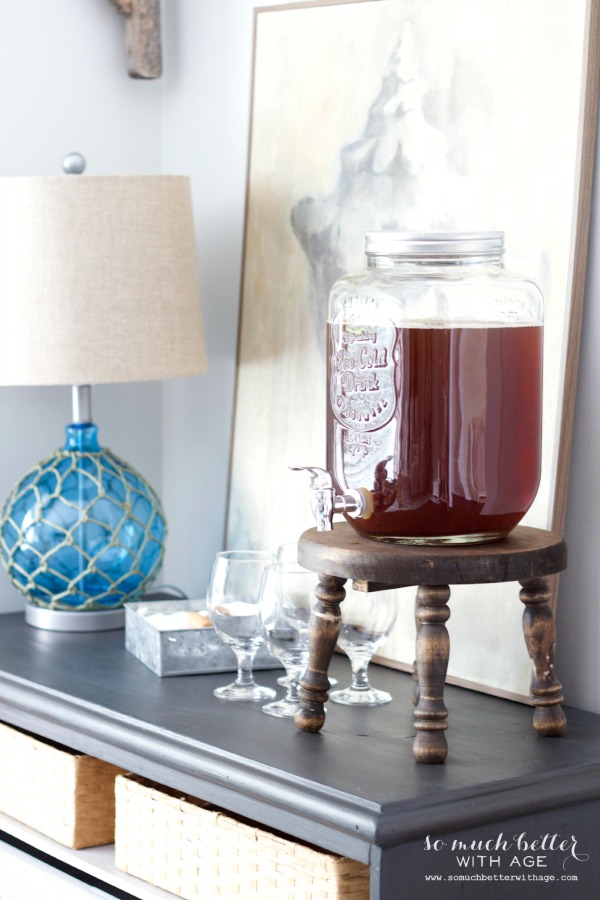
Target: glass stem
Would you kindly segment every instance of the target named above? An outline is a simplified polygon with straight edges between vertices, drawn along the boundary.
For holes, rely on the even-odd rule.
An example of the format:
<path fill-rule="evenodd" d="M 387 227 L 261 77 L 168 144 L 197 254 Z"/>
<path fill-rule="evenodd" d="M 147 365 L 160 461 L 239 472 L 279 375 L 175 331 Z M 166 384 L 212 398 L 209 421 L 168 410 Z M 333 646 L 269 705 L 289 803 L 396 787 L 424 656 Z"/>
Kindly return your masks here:
<path fill-rule="evenodd" d="M 298 691 L 300 684 L 300 680 L 303 670 L 293 670 L 287 669 L 288 681 L 286 697 L 286 701 L 295 703 L 299 702 Z"/>
<path fill-rule="evenodd" d="M 370 659 L 362 656 L 354 657 L 350 658 L 352 672 L 351 689 L 357 691 L 368 691 L 370 688 L 368 677 L 368 670 Z"/>
<path fill-rule="evenodd" d="M 237 672 L 236 685 L 245 687 L 254 685 L 253 670 L 253 663 L 255 651 L 236 650 L 238 668 Z"/>

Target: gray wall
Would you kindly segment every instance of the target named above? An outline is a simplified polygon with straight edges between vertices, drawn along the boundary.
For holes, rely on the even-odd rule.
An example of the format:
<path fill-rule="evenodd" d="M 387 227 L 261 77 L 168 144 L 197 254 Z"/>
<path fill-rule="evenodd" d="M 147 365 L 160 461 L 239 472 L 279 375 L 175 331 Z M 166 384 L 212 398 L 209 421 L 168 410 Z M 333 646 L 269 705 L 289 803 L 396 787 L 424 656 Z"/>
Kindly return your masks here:
<path fill-rule="evenodd" d="M 203 594 L 212 557 L 222 546 L 233 394 L 242 245 L 249 110 L 253 12 L 254 0 L 163 0 L 164 78 L 157 82 L 137 82 L 126 76 L 123 22 L 108 0 L 0 0 L 0 175 L 57 174 L 63 154 L 75 148 L 85 153 L 93 174 L 167 172 L 191 175 L 210 368 L 206 376 L 167 383 L 95 388 L 94 407 L 102 441 L 141 470 L 161 493 L 171 527 L 163 580 L 181 585 L 191 595 Z M 600 712 L 599 602 L 600 562 L 600 481 L 598 473 L 600 362 L 600 315 L 596 298 L 600 295 L 599 228 L 600 196 L 594 191 L 588 281 L 566 535 L 570 549 L 570 565 L 560 584 L 558 669 L 569 703 Z M 61 388 L 1 388 L 0 393 L 0 496 L 4 496 L 26 467 L 59 446 L 70 411 L 69 392 Z M 0 612 L 22 608 L 22 600 L 6 581 L 0 592 Z"/>
<path fill-rule="evenodd" d="M 137 82 L 126 76 L 123 22 L 108 0 L 25 0 L 16 4 L 0 0 L 0 176 L 60 175 L 63 156 L 70 150 L 79 150 L 87 156 L 89 174 L 151 173 L 161 171 L 161 112 L 162 84 Z M 0 496 L 4 498 L 14 482 L 30 467 L 64 443 L 64 426 L 71 418 L 71 400 L 69 388 L 0 388 Z M 101 386 L 93 391 L 93 406 L 101 442 L 135 466 L 160 490 L 162 462 L 161 452 L 162 418 L 160 383 Z M 0 609 L 4 611 L 23 608 L 22 596 L 11 586 L 1 570 Z"/>

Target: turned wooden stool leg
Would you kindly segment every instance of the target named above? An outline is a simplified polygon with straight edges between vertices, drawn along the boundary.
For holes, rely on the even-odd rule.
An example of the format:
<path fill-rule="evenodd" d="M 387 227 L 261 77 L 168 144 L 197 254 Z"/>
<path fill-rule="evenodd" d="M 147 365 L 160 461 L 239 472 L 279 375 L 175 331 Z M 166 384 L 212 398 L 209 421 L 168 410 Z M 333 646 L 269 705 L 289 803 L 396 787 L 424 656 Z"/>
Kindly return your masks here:
<path fill-rule="evenodd" d="M 419 586 L 417 593 L 417 607 L 416 614 L 418 625 L 416 644 L 416 669 L 418 684 L 418 698 L 414 713 L 414 724 L 417 732 L 412 748 L 417 762 L 429 764 L 444 763 L 448 750 L 445 735 L 448 713 L 443 701 L 444 688 L 449 656 L 449 638 L 445 623 L 451 614 L 447 604 L 451 590 L 445 586 Z"/>
<path fill-rule="evenodd" d="M 301 731 L 316 732 L 321 729 L 325 721 L 324 704 L 328 698 L 329 680 L 327 676 L 328 667 L 338 639 L 341 623 L 340 603 L 346 598 L 344 586 L 346 579 L 327 575 L 319 574 L 319 583 L 315 591 L 318 601 L 313 610 L 309 626 L 309 660 L 307 668 L 301 680 L 299 689 L 300 707 L 294 717 L 295 724 Z"/>
<path fill-rule="evenodd" d="M 562 735 L 566 726 L 566 719 L 560 704 L 563 700 L 562 687 L 556 676 L 554 669 L 554 654 L 556 638 L 556 631 L 554 617 L 548 602 L 551 596 L 550 581 L 547 576 L 521 581 L 520 599 L 525 605 L 523 616 L 523 629 L 528 652 L 532 662 L 531 694 L 534 706 L 533 727 L 540 734 L 546 736 Z"/>

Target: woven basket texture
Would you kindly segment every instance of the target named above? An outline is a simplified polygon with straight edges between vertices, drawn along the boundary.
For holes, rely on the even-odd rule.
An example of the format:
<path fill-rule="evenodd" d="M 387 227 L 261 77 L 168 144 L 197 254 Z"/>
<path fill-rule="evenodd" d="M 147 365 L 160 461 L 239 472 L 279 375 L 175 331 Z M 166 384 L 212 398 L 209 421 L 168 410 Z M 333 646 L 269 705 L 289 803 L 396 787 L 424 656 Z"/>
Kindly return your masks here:
<path fill-rule="evenodd" d="M 113 843 L 115 821 L 114 786 L 115 776 L 124 770 L 97 759 L 41 739 L 7 725 L 0 723 L 0 811 L 67 846 L 75 849 Z"/>
<path fill-rule="evenodd" d="M 240 898 L 247 900 L 369 900 L 369 867 L 363 864 L 265 830 L 250 822 L 235 818 L 204 802 L 175 792 L 132 775 L 116 778 L 115 861 L 117 868 L 188 900 L 210 900 L 214 898 Z"/>

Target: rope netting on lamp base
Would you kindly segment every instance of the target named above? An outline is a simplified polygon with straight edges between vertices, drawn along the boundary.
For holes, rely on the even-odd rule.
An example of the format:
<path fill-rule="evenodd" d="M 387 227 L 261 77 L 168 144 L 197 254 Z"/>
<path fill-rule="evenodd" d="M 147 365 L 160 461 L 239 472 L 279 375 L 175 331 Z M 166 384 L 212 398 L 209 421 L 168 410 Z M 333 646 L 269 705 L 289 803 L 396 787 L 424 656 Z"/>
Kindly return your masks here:
<path fill-rule="evenodd" d="M 91 424 L 67 426 L 67 445 L 29 471 L 13 489 L 5 502 L 0 523 L 0 552 L 11 582 L 35 605 L 44 609 L 85 613 L 117 609 L 140 594 L 152 583 L 161 566 L 166 535 L 166 522 L 158 496 L 141 475 L 107 449 L 99 447 L 96 426 Z"/>

